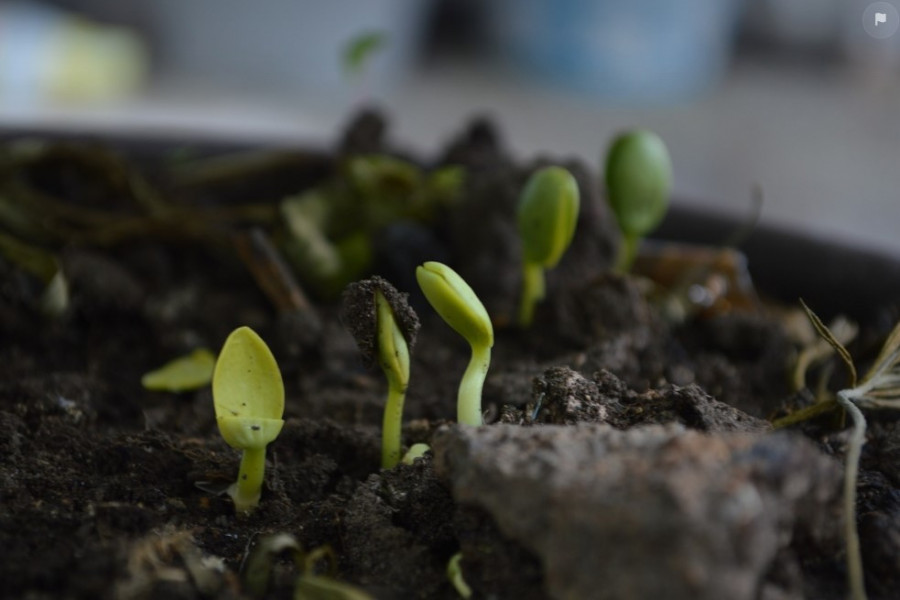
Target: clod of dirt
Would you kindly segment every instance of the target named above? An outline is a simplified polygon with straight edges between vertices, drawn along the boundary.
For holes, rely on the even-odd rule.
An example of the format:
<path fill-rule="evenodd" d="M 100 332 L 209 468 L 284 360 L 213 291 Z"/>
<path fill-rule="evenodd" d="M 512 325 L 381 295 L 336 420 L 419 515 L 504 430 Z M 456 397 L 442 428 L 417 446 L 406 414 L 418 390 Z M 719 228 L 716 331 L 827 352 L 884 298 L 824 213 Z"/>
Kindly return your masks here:
<path fill-rule="evenodd" d="M 453 164 L 463 166 L 470 171 L 482 171 L 494 169 L 499 163 L 509 162 L 502 147 L 502 142 L 498 133 L 492 122 L 488 118 L 480 117 L 473 120 L 463 132 L 450 143 L 444 155 L 439 162 L 443 164 Z"/>
<path fill-rule="evenodd" d="M 387 125 L 386 119 L 378 110 L 366 109 L 357 114 L 346 127 L 339 145 L 338 153 L 342 155 L 365 154 L 373 154 L 382 152 L 384 148 L 384 141 Z"/>
<path fill-rule="evenodd" d="M 621 430 L 640 425 L 676 423 L 705 432 L 759 432 L 771 429 L 767 422 L 757 419 L 711 397 L 695 384 L 684 387 L 668 384 L 656 390 L 640 393 L 628 388 L 625 383 L 608 371 L 600 371 L 590 380 L 565 366 L 547 369 L 542 376 L 535 379 L 533 395 L 536 401 L 525 410 L 534 422 L 546 424 L 572 425 L 578 423 L 606 423 Z"/>
<path fill-rule="evenodd" d="M 840 522 L 840 467 L 802 437 L 786 434 L 760 437 L 748 434 L 704 435 L 676 425 L 639 427 L 622 432 L 606 425 L 522 427 L 500 425 L 482 428 L 450 427 L 437 433 L 433 445 L 437 473 L 449 481 L 456 502 L 488 511 L 503 534 L 533 552 L 543 565 L 545 593 L 552 598 L 582 598 L 755 599 L 764 587 L 770 592 L 775 584 L 766 580 L 775 560 L 797 560 L 788 549 L 792 535 L 833 545 Z M 477 548 L 464 549 L 465 560 L 478 562 Z M 785 589 L 783 597 L 800 597 L 801 589 Z M 478 591 L 479 580 L 468 581 Z"/>
<path fill-rule="evenodd" d="M 342 539 L 351 568 L 349 575 L 377 592 L 378 598 L 417 598 L 428 599 L 454 596 L 444 573 L 447 562 L 457 548 L 452 525 L 453 503 L 448 491 L 434 476 L 430 460 L 418 460 L 412 465 L 400 465 L 394 469 L 370 476 L 349 501 L 343 519 Z"/>
<path fill-rule="evenodd" d="M 651 308 L 634 279 L 607 272 L 581 285 L 565 291 L 554 305 L 559 331 L 569 339 L 575 340 L 583 347 L 597 340 L 610 340 L 627 334 L 643 340 L 649 339 L 652 331 L 663 329 L 662 333 L 667 334 L 655 313 Z"/>

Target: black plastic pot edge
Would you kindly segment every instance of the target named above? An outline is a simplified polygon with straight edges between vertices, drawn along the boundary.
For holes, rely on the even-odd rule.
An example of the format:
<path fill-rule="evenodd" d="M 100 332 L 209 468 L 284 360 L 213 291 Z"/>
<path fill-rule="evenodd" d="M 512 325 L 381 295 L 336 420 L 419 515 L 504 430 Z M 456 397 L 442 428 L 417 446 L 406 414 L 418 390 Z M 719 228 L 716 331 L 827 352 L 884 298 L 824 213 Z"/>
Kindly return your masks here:
<path fill-rule="evenodd" d="M 761 224 L 739 248 L 747 256 L 750 273 L 757 288 L 768 296 L 784 302 L 796 304 L 801 297 L 824 319 L 842 313 L 862 323 L 871 323 L 884 315 L 886 310 L 900 305 L 900 258 L 875 250 L 856 247 L 851 244 L 831 241 L 819 236 L 785 227 Z M 704 209 L 676 204 L 654 235 L 655 239 L 715 245 L 720 244 L 727 235 L 742 225 L 736 217 Z"/>

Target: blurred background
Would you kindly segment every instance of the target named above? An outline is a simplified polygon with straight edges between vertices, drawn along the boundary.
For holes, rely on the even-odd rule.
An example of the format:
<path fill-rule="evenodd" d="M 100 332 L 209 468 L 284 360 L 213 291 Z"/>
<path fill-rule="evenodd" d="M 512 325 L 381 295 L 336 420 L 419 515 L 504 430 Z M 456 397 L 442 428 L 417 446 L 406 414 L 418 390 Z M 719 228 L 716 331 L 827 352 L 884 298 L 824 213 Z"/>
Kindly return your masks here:
<path fill-rule="evenodd" d="M 474 116 L 488 115 L 497 122 L 511 151 L 522 159 L 541 154 L 579 157 L 597 166 L 613 133 L 635 125 L 655 130 L 667 141 L 674 161 L 677 201 L 737 215 L 750 213 L 752 186 L 760 185 L 766 197 L 761 220 L 900 255 L 900 110 L 900 1 L 812 0 L 310 0 L 59 0 L 42 2 L 0 1 L 0 128 L 128 133 L 176 140 L 220 138 L 278 145 L 331 144 L 353 111 L 373 102 L 388 112 L 394 142 L 430 158 Z M 348 44 L 366 34 L 376 49 L 354 70 L 347 61 Z"/>

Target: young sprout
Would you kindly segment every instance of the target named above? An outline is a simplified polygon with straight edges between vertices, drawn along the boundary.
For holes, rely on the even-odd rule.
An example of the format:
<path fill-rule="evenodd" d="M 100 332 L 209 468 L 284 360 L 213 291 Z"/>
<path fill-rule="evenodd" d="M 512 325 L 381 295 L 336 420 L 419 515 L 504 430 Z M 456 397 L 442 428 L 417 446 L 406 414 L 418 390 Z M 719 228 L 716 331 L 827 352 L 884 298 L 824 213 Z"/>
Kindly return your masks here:
<path fill-rule="evenodd" d="M 485 308 L 469 285 L 451 268 L 439 262 L 426 262 L 416 270 L 417 281 L 429 302 L 446 323 L 469 342 L 472 352 L 470 361 L 461 381 L 458 393 L 457 416 L 458 423 L 478 426 L 482 424 L 481 399 L 483 385 L 490 364 L 491 350 L 494 341 L 492 324 Z"/>
<path fill-rule="evenodd" d="M 416 443 L 410 447 L 406 454 L 403 457 L 402 462 L 403 464 L 412 465 L 416 459 L 421 458 L 428 452 L 431 450 L 429 445 L 424 443 Z"/>
<path fill-rule="evenodd" d="M 277 437 L 283 427 L 284 389 L 279 368 L 271 352 L 263 340 L 250 327 L 240 327 L 232 332 L 224 343 L 213 373 L 212 390 L 218 426 L 222 436 L 229 445 L 243 451 L 238 480 L 227 489 L 239 514 L 247 514 L 253 511 L 259 503 L 265 468 L 266 446 Z"/>
<path fill-rule="evenodd" d="M 623 240 L 614 270 L 625 274 L 630 268 L 635 258 L 640 240 L 657 227 L 665 215 L 668 204 L 672 171 L 671 161 L 664 142 L 654 133 L 644 130 L 634 130 L 622 134 L 613 141 L 607 154 L 605 173 L 608 200 L 622 232 Z"/>
<path fill-rule="evenodd" d="M 407 302 L 406 295 L 399 292 L 383 278 L 376 277 L 348 285 L 343 297 L 341 318 L 356 340 L 365 361 L 371 365 L 377 362 L 383 370 L 388 382 L 388 396 L 383 419 L 382 454 L 382 468 L 393 468 L 401 459 L 401 435 L 403 406 L 409 379 L 410 361 L 409 349 L 414 345 L 419 326 L 418 317 Z"/>
<path fill-rule="evenodd" d="M 472 590 L 465 580 L 462 572 L 461 561 L 463 557 L 461 552 L 458 552 L 449 559 L 447 567 L 447 576 L 461 598 L 466 599 L 472 597 Z"/>
<path fill-rule="evenodd" d="M 523 248 L 523 287 L 518 318 L 520 327 L 528 327 L 532 322 L 536 303 L 545 297 L 544 269 L 554 268 L 570 244 L 576 227 L 579 209 L 579 192 L 576 179 L 563 167 L 551 166 L 535 172 L 529 179 L 521 195 L 517 212 L 518 229 Z"/>

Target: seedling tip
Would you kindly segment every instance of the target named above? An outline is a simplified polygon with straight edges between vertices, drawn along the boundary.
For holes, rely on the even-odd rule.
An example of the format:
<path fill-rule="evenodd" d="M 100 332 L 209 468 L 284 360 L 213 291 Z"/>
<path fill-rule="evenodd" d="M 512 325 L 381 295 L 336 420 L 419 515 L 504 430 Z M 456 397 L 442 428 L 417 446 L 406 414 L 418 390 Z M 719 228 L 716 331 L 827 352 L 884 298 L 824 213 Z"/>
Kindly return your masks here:
<path fill-rule="evenodd" d="M 640 240 L 657 227 L 665 215 L 668 205 L 672 174 L 672 167 L 669 153 L 662 139 L 654 133 L 644 130 L 632 130 L 615 138 L 607 153 L 605 173 L 608 200 L 623 235 L 623 239 L 616 265 L 616 272 L 624 273 L 630 269 L 636 255 Z"/>
<path fill-rule="evenodd" d="M 576 180 L 566 169 L 552 165 L 535 172 L 529 179 L 521 194 L 517 213 L 518 231 L 522 242 L 523 256 L 523 287 L 518 317 L 519 325 L 524 328 L 531 325 L 536 303 L 543 299 L 545 294 L 544 270 L 555 267 L 571 242 L 576 228 L 579 209 L 579 192 Z"/>

